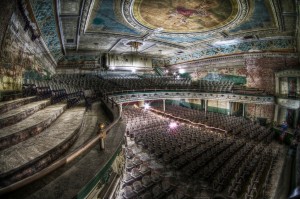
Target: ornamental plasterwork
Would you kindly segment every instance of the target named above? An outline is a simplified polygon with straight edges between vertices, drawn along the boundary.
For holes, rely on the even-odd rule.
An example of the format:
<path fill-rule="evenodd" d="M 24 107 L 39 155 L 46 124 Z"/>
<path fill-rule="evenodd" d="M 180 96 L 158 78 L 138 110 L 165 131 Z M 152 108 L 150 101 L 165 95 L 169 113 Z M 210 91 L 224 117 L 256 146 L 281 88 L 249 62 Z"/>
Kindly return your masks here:
<path fill-rule="evenodd" d="M 299 109 L 300 107 L 300 102 L 299 100 L 285 99 L 279 99 L 281 98 L 277 99 L 277 104 L 284 107 L 291 109 Z"/>
<path fill-rule="evenodd" d="M 257 52 L 265 51 L 269 51 L 283 49 L 288 49 L 290 50 L 295 48 L 296 43 L 294 39 L 292 38 L 289 38 L 285 39 L 274 39 L 258 40 L 240 43 L 226 46 L 215 47 L 213 48 L 202 50 L 179 56 L 173 57 L 170 59 L 166 60 L 166 64 L 168 65 L 172 65 L 185 62 L 190 61 L 206 58 L 216 56 L 220 56 L 228 54 L 234 54 L 244 52 L 259 51 Z"/>
<path fill-rule="evenodd" d="M 171 66 L 171 68 L 176 68 L 180 67 L 185 68 L 193 68 L 202 69 L 200 68 L 206 69 L 206 67 L 212 67 L 212 66 L 217 68 L 220 67 L 224 67 L 224 63 L 225 65 L 229 63 L 230 63 L 230 66 L 238 65 L 236 66 L 244 65 L 245 61 L 245 59 L 258 58 L 275 58 L 273 57 L 280 58 L 297 58 L 300 56 L 296 53 L 248 53 L 244 54 L 230 55 L 220 57 L 207 59 L 203 60 L 198 60 L 186 63 L 182 63 L 176 64 Z M 164 60 L 160 59 L 155 59 L 152 64 L 161 64 L 162 67 L 164 63 L 165 64 Z M 161 66 L 159 65 L 154 65 L 157 66 Z"/>
<path fill-rule="evenodd" d="M 85 31 L 87 27 L 88 23 L 87 24 L 88 20 L 90 11 L 91 8 L 92 10 L 92 2 L 95 0 L 85 0 L 84 2 L 82 15 L 81 20 L 80 29 L 81 27 L 80 31 L 82 35 Z"/>
<path fill-rule="evenodd" d="M 300 70 L 282 70 L 284 71 L 280 71 L 275 73 L 275 77 L 300 77 Z"/>
<path fill-rule="evenodd" d="M 274 97 L 268 96 L 252 96 L 232 94 L 225 93 L 223 94 L 210 93 L 190 92 L 170 92 L 162 91 L 160 92 L 156 92 L 146 93 L 148 92 L 138 93 L 138 92 L 130 94 L 122 94 L 110 95 L 109 97 L 113 99 L 115 102 L 120 103 L 136 101 L 143 100 L 147 100 L 168 99 L 197 99 L 218 100 L 222 101 L 239 102 L 245 103 L 264 104 L 274 104 Z"/>

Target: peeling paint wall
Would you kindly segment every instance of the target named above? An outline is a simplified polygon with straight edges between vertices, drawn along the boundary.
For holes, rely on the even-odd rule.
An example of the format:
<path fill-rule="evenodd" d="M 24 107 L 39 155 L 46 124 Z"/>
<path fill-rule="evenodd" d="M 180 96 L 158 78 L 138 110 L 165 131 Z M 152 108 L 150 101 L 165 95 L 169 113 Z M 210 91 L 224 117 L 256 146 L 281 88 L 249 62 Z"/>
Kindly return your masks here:
<path fill-rule="evenodd" d="M 0 91 L 5 91 L 20 90 L 22 86 L 23 80 L 23 76 L 26 71 L 34 71 L 42 75 L 48 75 L 49 73 L 53 74 L 55 71 L 56 63 L 52 61 L 48 54 L 47 49 L 42 45 L 41 38 L 33 41 L 28 32 L 24 30 L 25 24 L 21 14 L 17 6 L 10 7 L 6 6 L 10 9 L 1 11 L 1 15 L 1 26 L 5 24 L 8 26 L 6 28 L 0 27 L 6 30 L 0 35 L 2 39 L 0 51 Z M 9 2 L 7 3 L 14 5 L 13 3 Z M 4 14 L 7 17 L 3 17 Z"/>

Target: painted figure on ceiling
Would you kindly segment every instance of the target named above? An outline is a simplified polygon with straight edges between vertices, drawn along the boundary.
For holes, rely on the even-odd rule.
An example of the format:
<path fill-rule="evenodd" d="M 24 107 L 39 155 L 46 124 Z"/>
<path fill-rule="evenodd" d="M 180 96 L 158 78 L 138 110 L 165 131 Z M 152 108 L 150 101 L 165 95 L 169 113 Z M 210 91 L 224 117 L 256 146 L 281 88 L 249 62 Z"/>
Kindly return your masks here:
<path fill-rule="evenodd" d="M 148 26 L 152 28 L 162 28 L 168 32 L 193 32 L 204 31 L 208 30 L 212 28 L 216 28 L 224 25 L 233 18 L 236 13 L 236 7 L 235 5 L 236 1 L 228 0 L 164 0 L 160 1 L 150 0 L 137 0 L 135 3 L 135 17 L 144 25 Z"/>

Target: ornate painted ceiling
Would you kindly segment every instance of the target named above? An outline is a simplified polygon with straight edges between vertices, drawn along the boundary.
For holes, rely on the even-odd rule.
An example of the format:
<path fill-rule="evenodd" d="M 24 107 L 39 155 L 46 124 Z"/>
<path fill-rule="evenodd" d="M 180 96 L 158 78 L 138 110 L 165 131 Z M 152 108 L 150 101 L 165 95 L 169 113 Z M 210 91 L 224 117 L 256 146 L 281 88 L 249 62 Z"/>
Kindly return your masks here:
<path fill-rule="evenodd" d="M 55 0 L 51 1 L 35 0 L 30 0 L 31 6 L 45 41 L 54 57 L 60 60 L 73 60 L 94 57 L 103 53 L 114 53 L 118 54 L 131 53 L 133 48 L 128 44 L 132 41 L 137 41 L 141 43 L 137 50 L 141 54 L 153 57 L 158 60 L 162 57 L 167 65 L 210 57 L 247 52 L 294 52 L 296 47 L 296 35 L 297 19 L 300 2 L 292 0 L 158 0 Z"/>

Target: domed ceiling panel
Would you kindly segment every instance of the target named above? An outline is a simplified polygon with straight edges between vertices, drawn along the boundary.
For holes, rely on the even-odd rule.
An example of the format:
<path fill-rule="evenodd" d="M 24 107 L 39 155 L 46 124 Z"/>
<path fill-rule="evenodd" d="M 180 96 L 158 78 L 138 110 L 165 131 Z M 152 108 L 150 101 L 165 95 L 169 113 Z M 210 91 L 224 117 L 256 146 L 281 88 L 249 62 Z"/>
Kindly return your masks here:
<path fill-rule="evenodd" d="M 163 0 L 159 1 L 153 0 L 134 0 L 133 12 L 134 18 L 141 24 L 149 29 L 153 29 L 162 28 L 164 32 L 179 33 L 201 32 L 205 32 L 225 26 L 231 22 L 237 17 L 238 11 L 238 5 L 236 0 L 206 0 L 202 1 L 196 0 Z"/>
<path fill-rule="evenodd" d="M 275 20 L 272 14 L 272 9 L 269 1 L 263 0 L 252 0 L 254 1 L 250 1 L 250 6 L 249 17 L 238 26 L 228 31 L 233 33 L 235 32 L 239 32 L 253 30 L 257 29 L 257 30 L 261 29 L 272 28 L 276 28 L 276 25 Z"/>
<path fill-rule="evenodd" d="M 151 31 L 155 30 L 160 32 L 160 36 L 164 36 L 164 37 L 172 35 L 172 37 L 182 35 L 182 34 L 186 37 L 201 37 L 227 30 L 240 24 L 247 17 L 248 9 L 248 0 L 202 0 L 204 1 L 196 0 L 164 0 L 160 1 L 150 0 L 126 0 L 122 8 L 124 17 L 131 26 L 142 31 Z"/>
<path fill-rule="evenodd" d="M 135 35 L 139 32 L 135 30 L 126 25 L 126 24 L 122 23 L 121 19 L 121 15 L 115 10 L 119 8 L 115 8 L 115 1 L 109 0 L 105 0 L 99 1 L 95 0 L 94 6 L 91 17 L 90 18 L 88 27 L 87 31 L 90 32 L 109 32 L 121 34 L 126 34 Z"/>

